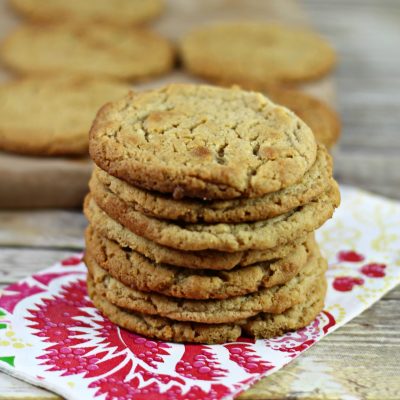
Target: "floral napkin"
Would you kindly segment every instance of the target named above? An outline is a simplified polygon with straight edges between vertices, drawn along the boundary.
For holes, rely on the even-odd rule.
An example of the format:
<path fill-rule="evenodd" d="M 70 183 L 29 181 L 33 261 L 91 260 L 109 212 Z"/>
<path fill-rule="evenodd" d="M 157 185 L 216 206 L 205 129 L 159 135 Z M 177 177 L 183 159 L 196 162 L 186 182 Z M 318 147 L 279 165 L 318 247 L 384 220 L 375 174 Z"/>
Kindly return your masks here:
<path fill-rule="evenodd" d="M 119 328 L 101 316 L 88 298 L 85 283 L 86 272 L 80 255 L 76 255 L 4 289 L 0 298 L 0 369 L 18 378 L 53 391 L 67 399 L 146 400 L 232 399 L 262 377 L 274 373 L 322 338 L 358 315 L 400 282 L 400 203 L 381 198 L 353 188 L 342 188 L 342 202 L 333 219 L 327 222 L 316 234 L 330 267 L 327 273 L 329 285 L 324 311 L 306 328 L 271 339 L 255 341 L 247 338 L 222 345 L 191 345 L 175 344 L 148 339 Z"/>

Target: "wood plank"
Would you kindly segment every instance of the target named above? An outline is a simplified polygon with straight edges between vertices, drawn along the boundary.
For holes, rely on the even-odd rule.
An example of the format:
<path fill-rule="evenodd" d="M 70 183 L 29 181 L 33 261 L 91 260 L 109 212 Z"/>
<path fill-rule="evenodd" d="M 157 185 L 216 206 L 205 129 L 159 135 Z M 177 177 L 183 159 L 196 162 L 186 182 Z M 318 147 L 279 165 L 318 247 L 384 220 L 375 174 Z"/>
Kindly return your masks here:
<path fill-rule="evenodd" d="M 22 212 L 10 211 L 0 211 L 0 245 L 6 246 L 35 247 L 42 247 L 46 248 L 53 247 L 69 249 L 82 249 L 84 245 L 83 236 L 83 230 L 87 223 L 82 213 L 75 211 L 26 211 Z"/>
<path fill-rule="evenodd" d="M 62 398 L 48 391 L 34 386 L 3 373 L 0 373 L 0 400 L 58 400 Z"/>
<path fill-rule="evenodd" d="M 48 249 L 32 248 L 34 249 L 0 247 L 0 287 L 3 287 L 8 284 L 15 282 L 46 268 L 59 261 L 78 253 L 75 251 L 71 251 Z"/>
<path fill-rule="evenodd" d="M 398 117 L 400 100 L 400 57 L 393 57 L 400 47 L 400 29 L 399 25 L 400 3 L 395 1 L 368 2 L 342 1 L 331 4 L 314 0 L 308 0 L 303 2 L 315 26 L 335 45 L 339 52 L 340 65 L 336 73 L 336 79 L 338 90 L 338 107 L 342 117 L 343 129 L 340 145 L 335 151 L 337 176 L 341 182 L 357 185 L 372 191 L 396 198 L 400 198 L 400 141 Z"/>
<path fill-rule="evenodd" d="M 400 189 L 399 158 L 395 149 L 392 155 L 386 154 L 385 156 L 373 153 L 367 154 L 362 152 L 348 151 L 340 151 L 335 152 L 335 175 L 340 183 L 358 186 L 364 189 L 393 198 L 400 198 Z M 376 179 L 371 179 L 372 175 Z"/>

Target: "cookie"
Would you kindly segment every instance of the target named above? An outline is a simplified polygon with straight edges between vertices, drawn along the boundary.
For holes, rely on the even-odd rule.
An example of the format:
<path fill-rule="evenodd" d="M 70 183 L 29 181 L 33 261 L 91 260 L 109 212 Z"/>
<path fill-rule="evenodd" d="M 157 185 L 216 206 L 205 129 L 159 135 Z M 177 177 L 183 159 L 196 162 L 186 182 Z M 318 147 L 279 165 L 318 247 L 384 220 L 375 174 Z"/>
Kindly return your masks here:
<path fill-rule="evenodd" d="M 246 334 L 256 338 L 266 338 L 281 335 L 285 332 L 299 329 L 306 326 L 313 321 L 322 310 L 324 306 L 325 295 L 327 288 L 327 280 L 324 278 L 311 288 L 306 301 L 293 307 L 281 314 L 270 314 L 262 313 L 248 320 L 242 325 L 242 329 Z"/>
<path fill-rule="evenodd" d="M 195 251 L 210 249 L 227 252 L 234 252 L 246 250 L 260 250 L 269 249 L 295 240 L 306 235 L 320 227 L 325 221 L 331 217 L 340 200 L 339 190 L 335 181 L 331 180 L 330 189 L 318 198 L 309 203 L 276 217 L 255 222 L 232 224 L 187 224 L 174 221 L 166 221 L 147 216 L 136 211 L 109 191 L 100 196 L 95 192 L 88 195 L 85 202 L 89 204 L 94 201 L 111 217 L 130 230 L 137 234 L 164 246 L 186 251 L 190 250 Z"/>
<path fill-rule="evenodd" d="M 294 251 L 284 258 L 228 271 L 193 270 L 156 263 L 137 252 L 128 248 L 122 248 L 115 242 L 99 235 L 90 225 L 85 232 L 86 244 L 85 257 L 92 259 L 111 276 L 125 285 L 134 289 L 145 292 L 154 292 L 174 297 L 190 299 L 223 299 L 255 292 L 261 289 L 284 284 L 297 275 L 308 259 L 308 255 L 316 245 L 314 238 L 310 236 L 309 240 L 303 245 L 299 245 Z"/>
<path fill-rule="evenodd" d="M 297 114 L 312 130 L 316 138 L 317 142 L 321 143 L 329 149 L 338 141 L 340 134 L 340 122 L 339 117 L 336 112 L 325 103 L 314 97 L 299 91 L 280 88 L 275 88 L 267 91 L 267 96 L 273 101 L 288 108 Z"/>
<path fill-rule="evenodd" d="M 285 284 L 262 289 L 254 293 L 221 300 L 190 300 L 139 291 L 126 286 L 111 276 L 104 270 L 89 256 L 85 255 L 85 262 L 93 279 L 95 291 L 105 297 L 110 302 L 116 306 L 144 314 L 161 316 L 180 321 L 187 321 L 205 323 L 226 323 L 240 320 L 254 316 L 260 312 L 264 312 L 280 314 L 289 308 L 306 300 L 308 293 L 315 285 L 319 285 L 324 278 L 324 274 L 327 267 L 326 261 L 320 255 L 317 246 L 314 252 L 310 254 L 309 259 L 298 275 Z"/>
<path fill-rule="evenodd" d="M 143 29 L 127 28 L 121 28 L 100 24 L 75 25 L 69 22 L 57 25 L 26 25 L 14 31 L 5 41 L 1 49 L 1 56 L 6 65 L 13 70 L 22 74 L 34 74 L 42 76 L 68 74 L 78 75 L 88 77 L 98 77 L 131 80 L 139 80 L 166 72 L 172 68 L 174 61 L 174 53 L 170 43 L 165 39 L 152 32 Z"/>
<path fill-rule="evenodd" d="M 88 131 L 92 122 L 94 114 L 101 105 L 108 101 L 117 99 L 129 92 L 129 86 L 122 83 L 100 80 L 90 80 L 74 77 L 59 77 L 42 79 L 30 78 L 13 81 L 0 85 L 0 149 L 24 154 L 41 155 L 73 155 L 88 154 Z"/>
<path fill-rule="evenodd" d="M 108 104 L 99 111 L 90 132 L 90 154 L 95 163 L 110 174 L 139 187 L 172 194 L 174 198 L 193 197 L 205 199 L 230 199 L 240 197 L 258 197 L 284 188 L 297 183 L 315 162 L 317 147 L 312 131 L 292 112 L 271 102 L 260 93 L 202 85 L 182 84 L 172 84 L 163 88 L 139 93 L 131 93 L 122 100 Z"/>
<path fill-rule="evenodd" d="M 195 269 L 228 270 L 240 266 L 244 267 L 258 262 L 271 260 L 285 257 L 296 249 L 301 244 L 305 242 L 306 237 L 301 237 L 292 242 L 273 248 L 259 251 L 255 250 L 228 253 L 210 250 L 198 251 L 181 251 L 160 245 L 132 232 L 111 218 L 103 211 L 98 207 L 94 201 L 84 203 L 84 212 L 91 225 L 95 227 L 96 231 L 103 236 L 118 243 L 120 247 L 129 248 L 140 253 L 155 262 Z"/>
<path fill-rule="evenodd" d="M 280 191 L 271 193 L 259 198 L 203 202 L 191 199 L 175 200 L 171 197 L 157 192 L 145 190 L 131 185 L 115 177 L 96 167 L 92 176 L 89 186 L 92 193 L 96 193 L 96 197 L 104 197 L 108 190 L 118 197 L 134 210 L 146 215 L 158 218 L 184 221 L 188 223 L 244 222 L 270 218 L 287 212 L 311 201 L 327 190 L 332 174 L 332 165 L 331 158 L 323 147 L 319 147 L 316 161 L 300 182 Z"/>
<path fill-rule="evenodd" d="M 335 53 L 329 44 L 313 31 L 270 23 L 247 22 L 239 23 L 232 22 L 217 25 L 200 27 L 183 38 L 180 48 L 181 57 L 185 66 L 191 73 L 222 84 L 233 83 L 252 90 L 262 90 L 277 85 L 299 83 L 319 78 L 328 73 L 334 65 L 336 58 Z"/>
<path fill-rule="evenodd" d="M 160 14 L 163 8 L 163 0 L 119 0 L 115 1 L 103 0 L 70 0 L 66 1 L 62 0 L 47 0 L 43 4 L 38 4 L 37 0 L 11 0 L 11 4 L 17 12 L 21 13 L 25 17 L 36 22 L 61 22 L 67 20 L 72 20 L 84 24 L 93 22 L 97 23 L 127 26 L 145 22 L 152 19 Z"/>
<path fill-rule="evenodd" d="M 268 338 L 281 335 L 285 332 L 299 329 L 306 326 L 314 320 L 323 308 L 326 289 L 326 280 L 324 279 L 309 292 L 305 302 L 296 305 L 281 314 L 274 314 L 262 313 L 250 319 L 228 324 L 204 324 L 188 322 L 181 322 L 157 316 L 152 316 L 135 312 L 115 306 L 104 297 L 95 292 L 93 280 L 89 275 L 88 280 L 88 292 L 94 304 L 104 316 L 114 323 L 121 327 L 139 334 L 156 339 L 173 342 L 182 342 L 216 344 L 236 341 L 242 334 L 258 338 Z"/>

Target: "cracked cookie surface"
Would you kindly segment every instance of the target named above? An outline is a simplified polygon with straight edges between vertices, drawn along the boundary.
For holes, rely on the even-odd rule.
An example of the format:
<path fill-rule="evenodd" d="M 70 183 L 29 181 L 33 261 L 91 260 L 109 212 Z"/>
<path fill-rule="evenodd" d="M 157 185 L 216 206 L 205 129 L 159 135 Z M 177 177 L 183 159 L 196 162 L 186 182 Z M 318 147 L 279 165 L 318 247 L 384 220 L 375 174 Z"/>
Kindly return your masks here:
<path fill-rule="evenodd" d="M 103 196 L 97 196 L 97 193 L 92 193 L 87 196 L 85 203 L 87 208 L 91 202 L 95 202 L 111 217 L 135 233 L 159 244 L 181 250 L 215 250 L 229 252 L 234 252 L 246 250 L 263 250 L 273 248 L 293 241 L 308 234 L 318 228 L 331 217 L 340 200 L 339 190 L 336 182 L 332 178 L 328 191 L 324 193 L 318 198 L 309 203 L 276 217 L 255 222 L 232 224 L 223 223 L 213 224 L 187 224 L 174 221 L 165 221 L 143 215 L 135 210 L 109 191 Z"/>
<path fill-rule="evenodd" d="M 320 285 L 327 267 L 327 263 L 320 255 L 318 247 L 316 247 L 314 252 L 310 254 L 309 258 L 306 264 L 297 275 L 285 284 L 263 289 L 246 295 L 219 300 L 190 300 L 171 297 L 154 293 L 148 293 L 129 288 L 111 276 L 97 264 L 94 260 L 86 255 L 85 262 L 93 279 L 95 291 L 116 306 L 145 314 L 161 316 L 176 320 L 206 323 L 223 323 L 236 321 L 251 317 L 261 312 L 280 314 L 290 307 L 305 301 L 309 292 L 316 286 Z"/>
<path fill-rule="evenodd" d="M 154 33 L 143 29 L 131 28 L 121 28 L 103 24 L 86 24 L 63 23 L 55 25 L 26 25 L 17 29 L 6 38 L 1 49 L 2 59 L 8 67 L 22 74 L 37 75 L 41 77 L 51 75 L 70 74 L 93 78 L 97 77 L 130 80 L 138 80 L 164 73 L 173 68 L 174 58 L 174 52 L 170 43 L 165 39 Z"/>
<path fill-rule="evenodd" d="M 282 214 L 311 201 L 323 193 L 329 185 L 332 174 L 332 163 L 331 158 L 323 147 L 319 147 L 316 160 L 300 182 L 284 189 L 257 198 L 213 201 L 206 202 L 192 199 L 177 200 L 167 195 L 133 186 L 107 173 L 96 166 L 89 185 L 91 193 L 96 193 L 96 197 L 104 197 L 109 191 L 117 196 L 135 210 L 141 213 L 158 218 L 184 221 L 190 223 L 206 222 L 204 223 L 227 222 L 236 223 L 270 218 Z"/>
<path fill-rule="evenodd" d="M 95 163 L 110 174 L 139 187 L 172 194 L 174 198 L 195 197 L 205 199 L 230 199 L 240 197 L 256 197 L 282 189 L 298 182 L 315 162 L 317 149 L 315 138 L 308 126 L 290 111 L 273 103 L 260 93 L 242 91 L 237 88 L 222 88 L 203 85 L 173 84 L 160 89 L 137 93 L 130 93 L 125 99 L 105 105 L 98 113 L 90 132 L 90 154 Z"/>
<path fill-rule="evenodd" d="M 294 306 L 280 314 L 261 313 L 252 318 L 228 324 L 206 324 L 176 321 L 168 318 L 143 314 L 115 306 L 95 290 L 93 279 L 89 274 L 88 281 L 88 292 L 95 306 L 112 322 L 126 329 L 145 336 L 167 341 L 215 344 L 234 341 L 242 335 L 259 338 L 267 338 L 280 335 L 285 332 L 295 330 L 306 326 L 313 321 L 323 308 L 326 289 L 326 279 L 324 278 L 309 292 L 305 301 Z"/>
<path fill-rule="evenodd" d="M 254 90 L 263 90 L 273 85 L 281 85 L 287 83 L 296 83 L 319 78 L 329 72 L 335 63 L 336 56 L 330 45 L 316 33 L 308 30 L 278 25 L 279 24 L 250 22 L 246 23 L 233 23 L 201 27 L 187 35 L 181 42 L 181 55 L 185 66 L 190 72 L 208 79 L 225 84 L 230 83 L 235 83 Z"/>
<path fill-rule="evenodd" d="M 317 244 L 311 235 L 304 245 L 300 245 L 285 258 L 255 264 L 251 266 L 235 269 L 231 271 L 193 270 L 154 262 L 137 252 L 128 248 L 121 248 L 119 244 L 100 235 L 91 226 L 90 225 L 85 232 L 86 244 L 86 256 L 92 259 L 111 276 L 127 286 L 140 291 L 149 292 L 154 292 L 174 297 L 192 299 L 223 299 L 255 292 L 261 289 L 284 284 L 294 277 L 305 265 L 309 255 Z"/>

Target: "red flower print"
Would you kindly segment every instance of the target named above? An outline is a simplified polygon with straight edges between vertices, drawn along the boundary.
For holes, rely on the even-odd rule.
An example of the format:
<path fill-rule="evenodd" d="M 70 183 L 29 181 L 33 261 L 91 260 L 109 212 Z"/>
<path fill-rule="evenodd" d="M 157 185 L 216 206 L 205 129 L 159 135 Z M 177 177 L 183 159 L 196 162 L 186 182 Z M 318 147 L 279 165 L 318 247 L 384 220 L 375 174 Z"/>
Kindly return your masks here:
<path fill-rule="evenodd" d="M 385 264 L 374 263 L 370 263 L 363 266 L 360 271 L 365 275 L 371 278 L 381 278 L 385 276 L 385 272 L 386 266 Z"/>
<path fill-rule="evenodd" d="M 338 277 L 334 279 L 333 284 L 333 288 L 338 291 L 344 292 L 351 291 L 355 285 L 362 285 L 364 284 L 364 280 L 362 278 L 358 278 L 342 276 L 343 277 Z"/>
<path fill-rule="evenodd" d="M 340 251 L 337 256 L 339 261 L 346 262 L 360 262 L 364 260 L 365 258 L 363 255 L 355 251 L 351 250 L 346 250 L 344 251 Z"/>

